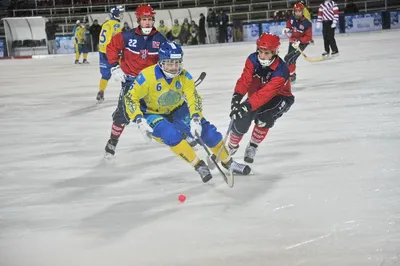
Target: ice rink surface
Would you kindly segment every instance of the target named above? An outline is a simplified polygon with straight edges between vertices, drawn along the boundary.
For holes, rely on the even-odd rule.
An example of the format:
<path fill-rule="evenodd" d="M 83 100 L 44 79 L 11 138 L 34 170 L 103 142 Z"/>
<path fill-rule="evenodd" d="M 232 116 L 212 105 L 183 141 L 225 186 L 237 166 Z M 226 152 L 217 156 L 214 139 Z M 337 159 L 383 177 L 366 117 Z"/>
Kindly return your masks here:
<path fill-rule="evenodd" d="M 106 92 L 106 101 L 97 108 L 93 108 L 98 87 L 99 76 L 97 55 L 89 55 L 90 66 L 74 65 L 72 55 L 53 59 L 0 61 L 0 117 L 2 146 L 0 164 L 0 266 L 140 266 L 144 265 L 211 266 L 259 266 L 264 265 L 345 266 L 400 265 L 400 56 L 399 51 L 400 31 L 379 32 L 336 36 L 341 56 L 332 60 L 312 64 L 300 57 L 298 61 L 297 82 L 292 88 L 297 100 L 289 112 L 279 119 L 259 149 L 253 168 L 254 176 L 237 177 L 234 189 L 228 188 L 216 171 L 210 183 L 204 184 L 191 166 L 177 158 L 167 147 L 157 143 L 146 144 L 134 124 L 126 129 L 117 149 L 117 156 L 113 162 L 105 162 L 102 157 L 110 133 L 111 119 L 119 92 L 119 84 L 112 82 Z M 204 70 L 208 75 L 198 89 L 203 98 L 205 116 L 224 133 L 227 127 L 231 96 L 248 54 L 255 50 L 255 43 L 235 44 L 185 48 L 185 67 L 196 77 Z M 317 36 L 315 46 L 309 46 L 305 52 L 311 56 L 319 56 L 323 50 L 323 40 Z M 241 160 L 249 138 L 247 134 L 235 158 Z M 281 58 L 287 53 L 287 40 L 282 40 Z M 183 205 L 176 198 L 182 193 L 188 197 Z M 199 149 L 200 156 L 205 157 L 205 153 Z"/>

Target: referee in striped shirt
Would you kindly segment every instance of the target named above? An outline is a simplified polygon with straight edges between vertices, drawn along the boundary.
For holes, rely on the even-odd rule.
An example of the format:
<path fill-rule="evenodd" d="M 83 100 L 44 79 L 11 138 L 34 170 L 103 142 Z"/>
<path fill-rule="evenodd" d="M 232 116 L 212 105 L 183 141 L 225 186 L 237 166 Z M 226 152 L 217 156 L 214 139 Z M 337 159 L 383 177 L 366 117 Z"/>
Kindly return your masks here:
<path fill-rule="evenodd" d="M 332 51 L 331 56 L 338 55 L 339 51 L 334 37 L 336 27 L 338 23 L 339 17 L 339 9 L 336 3 L 332 0 L 325 0 L 324 3 L 320 4 L 318 12 L 317 24 L 316 26 L 318 30 L 321 26 L 322 21 L 322 27 L 324 42 L 325 52 L 321 55 L 325 56 L 329 56 L 330 49 Z"/>

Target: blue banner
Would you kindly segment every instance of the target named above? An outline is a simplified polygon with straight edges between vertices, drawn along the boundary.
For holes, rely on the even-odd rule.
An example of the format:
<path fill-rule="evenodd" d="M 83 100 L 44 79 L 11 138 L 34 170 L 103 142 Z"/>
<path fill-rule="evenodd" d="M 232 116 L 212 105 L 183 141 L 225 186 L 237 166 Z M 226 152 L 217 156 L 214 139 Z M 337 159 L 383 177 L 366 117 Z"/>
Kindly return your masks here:
<path fill-rule="evenodd" d="M 361 14 L 354 15 L 351 15 L 345 16 L 345 33 L 361 32 L 377 30 L 382 30 L 382 17 L 381 13 L 377 12 L 373 13 Z"/>
<path fill-rule="evenodd" d="M 285 37 L 287 36 L 282 34 L 282 30 L 286 27 L 286 21 L 282 21 L 280 22 L 270 22 L 262 23 L 262 31 L 263 33 L 266 32 L 277 35 L 281 38 L 287 38 Z"/>
<path fill-rule="evenodd" d="M 282 21 L 280 22 L 268 22 L 262 23 L 262 32 L 267 32 L 278 35 L 281 38 L 286 38 L 287 36 L 282 34 L 282 30 L 286 27 L 286 21 Z M 322 35 L 322 22 L 320 29 L 316 29 L 317 19 L 313 19 L 312 22 L 312 32 L 313 36 L 317 36 Z M 340 33 L 339 26 L 338 24 L 335 31 L 336 35 Z"/>
<path fill-rule="evenodd" d="M 68 54 L 75 53 L 74 44 L 74 37 L 72 36 L 56 36 L 56 44 L 57 54 Z"/>
<path fill-rule="evenodd" d="M 233 42 L 233 27 L 232 25 L 228 25 L 227 28 L 228 43 L 229 42 Z"/>
<path fill-rule="evenodd" d="M 246 41 L 256 41 L 258 38 L 260 34 L 259 31 L 259 23 L 254 23 L 250 24 L 247 24 L 243 25 L 243 40 Z"/>
<path fill-rule="evenodd" d="M 390 14 L 390 21 L 391 21 L 390 23 L 391 29 L 400 28 L 399 19 L 400 21 L 400 11 L 391 11 Z"/>
<path fill-rule="evenodd" d="M 313 36 L 321 36 L 322 34 L 322 24 L 321 22 L 321 26 L 318 30 L 316 27 L 317 23 L 317 19 L 312 19 L 312 32 Z M 339 27 L 339 23 L 336 25 L 335 34 L 339 34 L 340 32 Z"/>
<path fill-rule="evenodd" d="M 4 40 L 0 40 L 0 57 L 4 57 L 4 49 L 5 51 L 4 47 L 4 43 L 5 45 Z"/>

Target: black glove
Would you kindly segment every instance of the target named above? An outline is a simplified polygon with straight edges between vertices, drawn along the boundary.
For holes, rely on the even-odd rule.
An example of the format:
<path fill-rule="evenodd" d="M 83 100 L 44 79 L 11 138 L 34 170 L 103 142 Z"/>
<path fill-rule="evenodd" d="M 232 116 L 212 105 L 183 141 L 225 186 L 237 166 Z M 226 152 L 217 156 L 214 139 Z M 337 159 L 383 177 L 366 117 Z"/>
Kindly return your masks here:
<path fill-rule="evenodd" d="M 251 112 L 251 104 L 247 102 L 244 102 L 240 104 L 232 110 L 229 116 L 230 116 L 230 118 L 234 120 L 243 118 L 244 116 L 248 115 L 249 112 Z"/>
<path fill-rule="evenodd" d="M 232 97 L 231 104 L 231 111 L 232 111 L 239 106 L 241 101 L 243 97 L 244 96 L 238 93 L 234 93 Z"/>

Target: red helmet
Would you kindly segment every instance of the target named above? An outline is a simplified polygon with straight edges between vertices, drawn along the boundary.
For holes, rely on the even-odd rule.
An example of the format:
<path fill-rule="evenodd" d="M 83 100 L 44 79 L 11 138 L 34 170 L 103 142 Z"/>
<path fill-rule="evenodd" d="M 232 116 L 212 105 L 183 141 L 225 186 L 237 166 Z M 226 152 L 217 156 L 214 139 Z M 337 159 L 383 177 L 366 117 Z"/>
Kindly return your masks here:
<path fill-rule="evenodd" d="M 145 5 L 141 6 L 138 6 L 136 10 L 136 17 L 138 20 L 143 17 L 152 17 L 154 18 L 156 13 L 150 5 Z"/>
<path fill-rule="evenodd" d="M 256 40 L 257 49 L 268 50 L 272 51 L 272 52 L 276 53 L 279 48 L 280 44 L 280 40 L 279 36 L 272 34 L 268 33 L 264 33 Z"/>
<path fill-rule="evenodd" d="M 304 10 L 304 5 L 301 3 L 296 3 L 293 8 L 295 10 L 293 11 L 300 10 Z"/>

